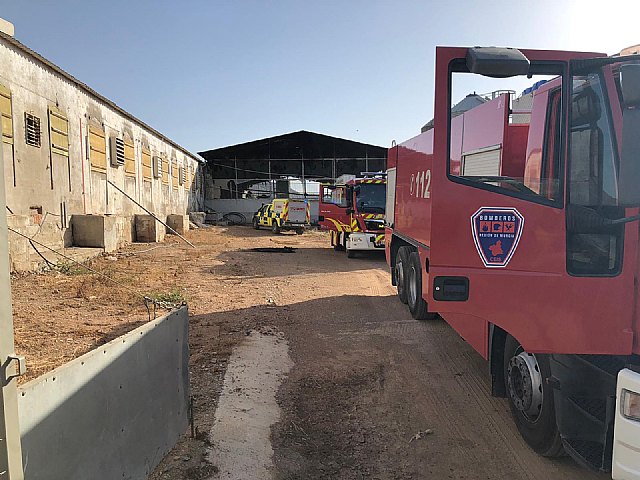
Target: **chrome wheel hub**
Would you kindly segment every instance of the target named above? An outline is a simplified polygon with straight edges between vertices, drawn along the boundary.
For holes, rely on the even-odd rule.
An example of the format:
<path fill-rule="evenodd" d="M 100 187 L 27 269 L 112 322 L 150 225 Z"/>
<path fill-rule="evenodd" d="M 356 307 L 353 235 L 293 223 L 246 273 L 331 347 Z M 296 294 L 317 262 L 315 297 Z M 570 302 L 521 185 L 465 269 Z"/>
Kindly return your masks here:
<path fill-rule="evenodd" d="M 542 377 L 535 355 L 525 352 L 521 352 L 509 360 L 507 384 L 508 393 L 515 407 L 531 420 L 538 419 L 542 409 L 543 396 Z"/>

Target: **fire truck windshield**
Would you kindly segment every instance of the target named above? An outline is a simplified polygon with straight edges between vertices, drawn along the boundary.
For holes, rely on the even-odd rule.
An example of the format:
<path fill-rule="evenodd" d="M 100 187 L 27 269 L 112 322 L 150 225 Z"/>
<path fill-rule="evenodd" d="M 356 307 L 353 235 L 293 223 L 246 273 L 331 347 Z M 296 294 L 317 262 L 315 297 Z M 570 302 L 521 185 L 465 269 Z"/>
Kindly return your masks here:
<path fill-rule="evenodd" d="M 374 213 L 385 214 L 386 195 L 386 186 L 383 184 L 368 184 L 364 183 L 356 186 L 354 189 L 356 197 L 356 204 L 357 210 L 361 213 Z"/>

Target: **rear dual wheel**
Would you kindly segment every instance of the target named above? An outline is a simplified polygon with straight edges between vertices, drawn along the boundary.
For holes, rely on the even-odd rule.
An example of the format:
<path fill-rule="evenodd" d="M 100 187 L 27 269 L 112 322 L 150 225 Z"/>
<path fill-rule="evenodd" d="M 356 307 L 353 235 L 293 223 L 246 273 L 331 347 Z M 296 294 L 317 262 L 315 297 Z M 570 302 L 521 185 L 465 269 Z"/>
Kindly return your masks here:
<path fill-rule="evenodd" d="M 409 247 L 403 246 L 398 249 L 396 256 L 396 260 L 394 268 L 394 272 L 396 281 L 398 296 L 402 303 L 407 303 L 407 287 L 406 278 L 408 266 L 408 260 L 410 251 Z"/>
<path fill-rule="evenodd" d="M 407 301 L 412 317 L 418 320 L 432 320 L 438 318 L 438 314 L 428 312 L 426 303 L 422 296 L 422 271 L 419 253 L 414 251 L 409 254 L 408 261 L 408 269 L 406 278 L 407 290 Z"/>

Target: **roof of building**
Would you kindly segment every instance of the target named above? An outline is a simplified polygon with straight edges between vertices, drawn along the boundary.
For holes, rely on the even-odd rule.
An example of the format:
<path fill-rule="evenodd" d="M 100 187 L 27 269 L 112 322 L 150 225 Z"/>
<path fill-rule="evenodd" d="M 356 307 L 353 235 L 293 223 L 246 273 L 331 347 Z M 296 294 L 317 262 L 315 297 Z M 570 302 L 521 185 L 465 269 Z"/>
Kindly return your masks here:
<path fill-rule="evenodd" d="M 199 152 L 202 157 L 207 160 L 218 160 L 229 159 L 243 160 L 266 159 L 270 158 L 275 160 L 294 159 L 347 158 L 387 158 L 387 148 L 302 130 L 277 136 L 270 137 L 230 146 Z"/>
<path fill-rule="evenodd" d="M 22 52 L 32 57 L 78 87 L 127 118 L 140 125 L 169 144 L 198 161 L 203 162 L 196 155 L 159 132 L 155 129 L 120 107 L 112 101 L 98 93 L 90 87 L 59 67 L 11 36 L 1 31 L 0 32 L 0 38 Z"/>

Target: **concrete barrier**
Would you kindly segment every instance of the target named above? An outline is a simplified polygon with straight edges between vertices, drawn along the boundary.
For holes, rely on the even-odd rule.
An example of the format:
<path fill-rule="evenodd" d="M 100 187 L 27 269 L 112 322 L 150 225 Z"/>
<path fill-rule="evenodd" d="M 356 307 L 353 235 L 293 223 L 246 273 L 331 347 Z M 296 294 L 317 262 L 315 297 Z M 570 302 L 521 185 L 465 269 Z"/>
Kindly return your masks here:
<path fill-rule="evenodd" d="M 188 424 L 189 386 L 188 363 L 188 309 L 184 307 L 148 323 L 26 384 L 19 389 L 19 414 L 25 480 L 120 479 L 145 479 L 184 432 Z"/>
<path fill-rule="evenodd" d="M 152 243 L 165 241 L 164 240 L 166 232 L 166 227 L 159 222 L 151 215 L 135 215 L 135 242 Z"/>
<path fill-rule="evenodd" d="M 81 247 L 96 247 L 103 248 L 107 252 L 111 252 L 116 250 L 118 246 L 117 238 L 116 217 L 108 215 L 71 215 L 71 222 L 73 237 L 73 245 Z"/>

